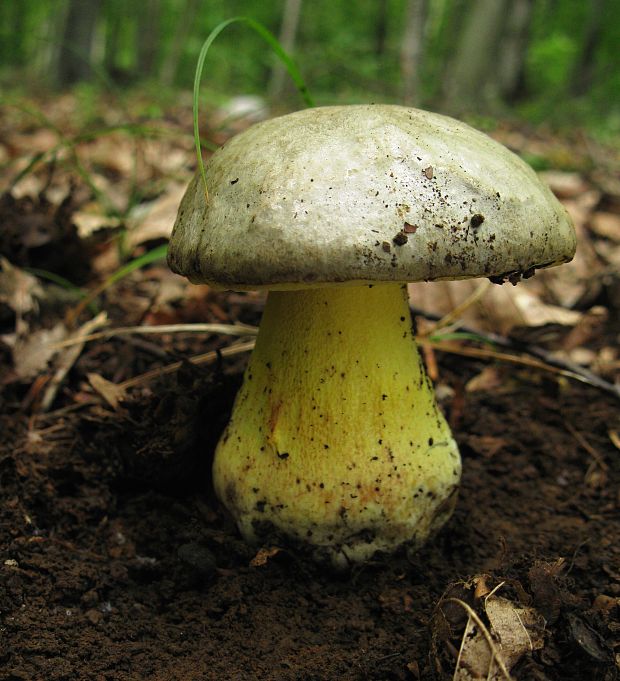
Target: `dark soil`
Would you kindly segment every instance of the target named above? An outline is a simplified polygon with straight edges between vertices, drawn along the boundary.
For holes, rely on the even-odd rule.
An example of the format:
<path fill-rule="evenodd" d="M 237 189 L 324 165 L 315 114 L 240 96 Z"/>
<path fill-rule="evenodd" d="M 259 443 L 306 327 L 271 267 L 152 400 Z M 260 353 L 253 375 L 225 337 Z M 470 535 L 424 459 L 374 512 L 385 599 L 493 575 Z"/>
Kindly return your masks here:
<path fill-rule="evenodd" d="M 230 411 L 242 368 L 229 369 L 226 375 L 217 369 L 188 368 L 133 397 L 117 414 L 97 404 L 32 419 L 22 414 L 16 396 L 7 396 L 0 425 L 0 537 L 2 552 L 0 567 L 0 680 L 26 681 L 71 679 L 116 680 L 451 679 L 466 618 L 440 605 L 443 594 L 457 592 L 475 607 L 480 605 L 466 583 L 482 573 L 491 588 L 505 581 L 501 593 L 516 603 L 535 608 L 546 620 L 543 647 L 525 655 L 513 670 L 514 678 L 556 681 L 617 680 L 620 601 L 620 456 L 609 435 L 618 429 L 618 404 L 613 398 L 579 383 L 561 384 L 529 374 L 513 375 L 504 393 L 457 391 L 445 406 L 462 449 L 464 468 L 462 489 L 455 516 L 435 540 L 416 555 L 386 558 L 344 574 L 334 574 L 287 550 L 262 550 L 243 543 L 211 494 L 209 476 L 210 454 Z M 455 387 L 483 366 L 450 357 L 440 364 L 442 380 Z"/>

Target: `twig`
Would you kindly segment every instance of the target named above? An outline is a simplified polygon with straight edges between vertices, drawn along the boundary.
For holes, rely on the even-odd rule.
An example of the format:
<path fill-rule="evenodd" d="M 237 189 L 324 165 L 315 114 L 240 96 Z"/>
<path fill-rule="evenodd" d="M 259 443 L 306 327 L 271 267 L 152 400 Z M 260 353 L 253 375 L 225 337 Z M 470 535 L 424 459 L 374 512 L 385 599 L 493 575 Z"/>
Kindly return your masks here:
<path fill-rule="evenodd" d="M 54 400 L 58 390 L 64 379 L 79 357 L 83 349 L 84 345 L 83 337 L 87 336 L 90 332 L 106 323 L 107 317 L 106 313 L 102 312 L 94 318 L 85 323 L 76 333 L 74 339 L 76 342 L 71 349 L 67 350 L 61 357 L 58 367 L 55 372 L 46 389 L 40 405 L 40 411 L 46 411 L 51 405 Z"/>
<path fill-rule="evenodd" d="M 586 452 L 588 452 L 596 464 L 604 471 L 608 471 L 608 466 L 599 452 L 595 448 L 590 445 L 582 434 L 574 428 L 574 427 L 569 421 L 565 421 L 566 428 Z"/>
<path fill-rule="evenodd" d="M 229 357 L 245 353 L 250 351 L 254 348 L 255 340 L 241 342 L 243 343 L 234 344 L 217 351 L 212 351 L 188 358 L 188 362 L 195 365 L 209 364 L 214 362 L 220 357 Z M 123 390 L 135 387 L 158 377 L 176 372 L 183 365 L 183 361 L 178 361 L 166 366 L 151 370 L 128 380 L 116 385 Z"/>
<path fill-rule="evenodd" d="M 463 313 L 478 301 L 487 291 L 491 287 L 491 282 L 488 280 L 484 280 L 466 299 L 455 307 L 443 317 L 437 320 L 433 327 L 424 335 L 429 335 L 434 333 L 438 330 L 446 327 L 461 317 Z"/>
<path fill-rule="evenodd" d="M 150 326 L 140 326 L 122 327 L 94 333 L 79 339 L 69 339 L 56 343 L 54 347 L 59 348 L 82 342 L 88 342 L 101 339 L 127 335 L 178 333 L 184 332 L 218 334 L 234 336 L 251 336 L 256 335 L 258 331 L 257 327 L 243 324 L 197 324 L 181 324 Z"/>
<path fill-rule="evenodd" d="M 420 343 L 427 342 L 432 343 L 437 349 L 454 354 L 483 358 L 492 358 L 528 366 L 560 374 L 572 379 L 585 383 L 611 394 L 620 400 L 620 387 L 609 382 L 585 368 L 567 360 L 558 358 L 551 353 L 538 346 L 531 345 L 518 340 L 491 333 L 484 333 L 466 326 L 462 326 L 460 331 L 477 337 L 482 341 L 502 348 L 529 355 L 540 360 L 537 364 L 527 363 L 525 359 L 504 353 L 497 353 L 471 348 L 462 347 L 459 352 L 459 346 L 449 346 L 443 342 L 426 339 L 419 339 Z M 411 307 L 412 314 L 434 321 L 440 320 L 439 316 Z"/>

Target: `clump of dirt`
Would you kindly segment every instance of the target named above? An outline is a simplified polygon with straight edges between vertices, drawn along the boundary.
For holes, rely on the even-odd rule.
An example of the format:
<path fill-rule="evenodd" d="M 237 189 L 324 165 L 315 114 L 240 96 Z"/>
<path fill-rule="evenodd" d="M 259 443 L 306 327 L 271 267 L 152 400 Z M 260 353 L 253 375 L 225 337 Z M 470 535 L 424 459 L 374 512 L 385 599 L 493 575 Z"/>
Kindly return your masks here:
<path fill-rule="evenodd" d="M 4 551 L 0 568 L 0 678 L 4 680 L 96 679 L 100 680 L 297 679 L 451 679 L 466 617 L 446 610 L 441 599 L 480 574 L 491 589 L 504 581 L 501 594 L 533 609 L 546 620 L 543 646 L 524 655 L 512 672 L 515 679 L 571 681 L 618 679 L 616 661 L 620 588 L 619 456 L 609 435 L 617 425 L 617 405 L 612 398 L 579 384 L 514 382 L 501 394 L 484 391 L 460 394 L 447 409 L 463 454 L 463 484 L 455 515 L 440 534 L 417 554 L 376 560 L 345 575 L 332 573 L 284 547 L 251 547 L 244 543 L 211 494 L 209 472 L 213 447 L 229 415 L 241 373 L 189 367 L 125 402 L 117 413 L 98 405 L 72 408 L 29 421 L 17 411 L 2 417 L 0 455 L 0 534 Z M 445 363 L 440 369 L 453 385 L 474 365 Z"/>

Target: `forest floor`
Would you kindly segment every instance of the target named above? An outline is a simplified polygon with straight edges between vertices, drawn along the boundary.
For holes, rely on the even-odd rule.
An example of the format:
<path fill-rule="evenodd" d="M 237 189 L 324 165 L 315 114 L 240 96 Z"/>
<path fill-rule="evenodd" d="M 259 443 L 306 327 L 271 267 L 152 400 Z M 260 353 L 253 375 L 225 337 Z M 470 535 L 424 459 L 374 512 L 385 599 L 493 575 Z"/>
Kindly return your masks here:
<path fill-rule="evenodd" d="M 568 138 L 511 124 L 497 125 L 494 136 L 547 169 L 545 177 L 574 217 L 580 249 L 574 262 L 517 285 L 480 287 L 480 282 L 411 286 L 427 367 L 463 455 L 463 480 L 455 514 L 438 536 L 416 554 L 379 558 L 342 575 L 316 565 L 284 546 L 252 547 L 243 542 L 210 490 L 212 450 L 229 416 L 247 358 L 246 352 L 189 361 L 204 352 L 236 346 L 238 337 L 181 330 L 146 335 L 127 327 L 205 323 L 258 325 L 264 297 L 254 293 L 223 293 L 188 284 L 149 254 L 166 242 L 181 194 L 193 168 L 190 107 L 184 102 L 150 120 L 145 102 L 134 101 L 124 109 L 102 101 L 87 115 L 70 95 L 6 108 L 0 114 L 0 185 L 8 186 L 0 207 L 0 681 L 74 680 L 416 680 L 533 679 L 539 681 L 609 681 L 620 678 L 620 175 L 619 150 L 602 147 L 580 132 Z M 474 292 L 479 298 L 462 312 L 469 333 L 460 338 L 431 324 Z M 217 145 L 245 123 L 224 124 L 225 113 L 213 112 L 208 135 Z M 135 258 L 141 267 L 125 273 L 120 267 Z M 87 307 L 81 296 L 98 289 Z"/>

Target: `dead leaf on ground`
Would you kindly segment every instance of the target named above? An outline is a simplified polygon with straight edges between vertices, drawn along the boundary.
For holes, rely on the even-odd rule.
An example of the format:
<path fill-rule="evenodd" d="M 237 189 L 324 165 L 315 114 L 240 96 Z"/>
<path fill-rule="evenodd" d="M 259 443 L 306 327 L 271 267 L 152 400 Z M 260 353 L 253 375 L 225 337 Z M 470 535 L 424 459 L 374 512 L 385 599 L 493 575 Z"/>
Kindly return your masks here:
<path fill-rule="evenodd" d="M 620 243 L 620 215 L 609 212 L 596 212 L 590 217 L 589 226 L 596 236 L 611 240 L 612 242 Z"/>
<path fill-rule="evenodd" d="M 118 385 L 104 378 L 100 375 L 95 373 L 88 373 L 87 376 L 89 382 L 93 388 L 113 409 L 117 409 L 121 400 L 125 397 L 126 393 L 125 389 Z"/>
<path fill-rule="evenodd" d="M 528 281 L 519 283 L 516 287 L 506 285 L 490 287 L 482 297 L 462 313 L 461 320 L 474 329 L 507 335 L 515 326 L 538 326 L 551 323 L 572 326 L 576 324 L 582 316 L 580 312 L 544 302 L 541 296 Z M 479 285 L 478 280 L 461 280 L 410 284 L 409 289 L 412 305 L 425 311 L 443 317 L 469 297 Z"/>
<path fill-rule="evenodd" d="M 487 630 L 480 618 L 476 617 L 473 610 L 468 610 L 469 618 L 462 639 L 453 681 L 496 681 L 510 679 L 509 672 L 526 653 L 543 647 L 544 618 L 532 608 L 519 606 L 507 599 L 497 596 L 492 592 L 484 601 L 484 610 L 490 624 Z"/>
<path fill-rule="evenodd" d="M 31 379 L 41 372 L 47 369 L 48 364 L 57 353 L 56 344 L 66 338 L 68 333 L 64 323 L 60 322 L 49 329 L 41 329 L 17 338 L 12 350 L 15 375 L 21 379 Z"/>
<path fill-rule="evenodd" d="M 477 453 L 483 457 L 489 459 L 496 455 L 503 448 L 508 444 L 508 441 L 500 437 L 488 435 L 477 435 L 471 434 L 466 439 L 466 444 Z"/>
<path fill-rule="evenodd" d="M 43 297 L 43 290 L 38 281 L 35 277 L 17 267 L 13 266 L 9 261 L 0 256 L 0 302 L 9 307 L 16 315 L 20 317 L 27 313 L 37 309 L 36 299 Z"/>
<path fill-rule="evenodd" d="M 538 174 L 540 178 L 552 191 L 559 199 L 574 198 L 591 188 L 591 186 L 580 173 L 556 170 L 541 171 Z"/>
<path fill-rule="evenodd" d="M 137 206 L 132 210 L 128 223 L 128 245 L 134 247 L 149 241 L 169 238 L 177 216 L 178 208 L 185 191 L 187 183 L 171 183 L 163 194 L 155 200 L 148 203 L 144 203 Z"/>
<path fill-rule="evenodd" d="M 257 553 L 250 562 L 250 566 L 254 567 L 258 567 L 263 566 L 273 557 L 282 551 L 282 549 L 278 547 L 264 547 L 259 549 Z"/>

